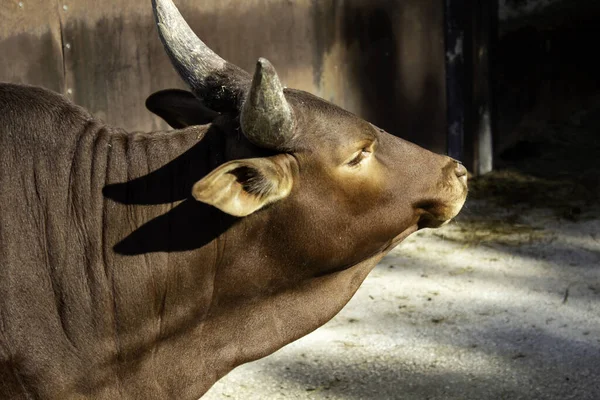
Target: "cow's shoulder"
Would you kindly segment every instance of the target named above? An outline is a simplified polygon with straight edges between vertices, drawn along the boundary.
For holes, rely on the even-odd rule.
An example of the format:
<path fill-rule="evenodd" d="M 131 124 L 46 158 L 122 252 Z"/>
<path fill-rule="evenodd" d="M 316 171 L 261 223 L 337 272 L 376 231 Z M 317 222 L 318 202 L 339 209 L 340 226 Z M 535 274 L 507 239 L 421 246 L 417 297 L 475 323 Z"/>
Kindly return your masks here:
<path fill-rule="evenodd" d="M 55 126 L 60 125 L 78 125 L 94 118 L 83 108 L 76 105 L 66 97 L 60 94 L 44 88 L 30 85 L 7 83 L 0 83 L 0 121 L 12 124 L 46 126 L 51 124 Z"/>
<path fill-rule="evenodd" d="M 20 146 L 22 150 L 28 147 L 35 147 L 39 149 L 50 148 L 58 146 L 67 146 L 76 141 L 82 130 L 88 125 L 94 123 L 94 119 L 91 114 L 81 107 L 76 105 L 63 95 L 41 87 L 10 83 L 0 83 L 0 138 L 4 145 Z"/>
<path fill-rule="evenodd" d="M 50 114 L 55 116 L 75 118 L 91 118 L 90 114 L 84 109 L 76 105 L 63 95 L 41 87 L 22 84 L 8 83 L 0 83 L 0 111 L 1 109 L 0 118 L 4 119 L 15 115 L 6 113 L 13 111 L 25 114 L 38 113 L 39 116 Z"/>

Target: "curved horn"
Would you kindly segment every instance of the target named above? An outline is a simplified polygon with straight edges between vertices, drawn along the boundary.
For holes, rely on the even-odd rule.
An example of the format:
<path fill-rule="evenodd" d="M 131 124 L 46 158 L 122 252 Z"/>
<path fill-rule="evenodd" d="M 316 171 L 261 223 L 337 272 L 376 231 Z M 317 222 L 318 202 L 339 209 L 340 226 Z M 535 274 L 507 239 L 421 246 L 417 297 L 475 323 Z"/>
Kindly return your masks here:
<path fill-rule="evenodd" d="M 283 88 L 272 64 L 264 58 L 260 58 L 257 63 L 251 87 L 243 106 L 240 118 L 242 131 L 249 140 L 258 146 L 278 150 L 285 150 L 289 148 L 290 141 L 293 137 L 294 119 L 292 110 L 284 95 Z"/>
<path fill-rule="evenodd" d="M 171 0 L 152 0 L 153 10 L 160 38 L 166 51 L 179 74 L 195 95 L 203 99 L 205 103 L 215 110 L 225 110 L 238 109 L 249 84 L 250 77 L 247 72 L 221 58 L 200 40 L 185 21 L 177 8 Z"/>

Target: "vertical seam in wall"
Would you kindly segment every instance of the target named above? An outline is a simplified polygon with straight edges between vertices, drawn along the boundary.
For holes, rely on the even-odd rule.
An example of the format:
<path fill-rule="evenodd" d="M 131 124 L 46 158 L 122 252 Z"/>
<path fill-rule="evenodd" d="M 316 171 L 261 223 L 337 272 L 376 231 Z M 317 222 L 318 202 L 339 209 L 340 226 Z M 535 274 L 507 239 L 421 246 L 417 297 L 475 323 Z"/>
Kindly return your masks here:
<path fill-rule="evenodd" d="M 60 1 L 56 0 L 56 7 L 58 19 L 60 35 L 60 54 L 62 63 L 63 85 L 62 90 L 63 94 L 66 94 L 67 86 L 66 66 L 65 53 L 65 45 L 64 40 L 63 23 L 61 13 Z"/>

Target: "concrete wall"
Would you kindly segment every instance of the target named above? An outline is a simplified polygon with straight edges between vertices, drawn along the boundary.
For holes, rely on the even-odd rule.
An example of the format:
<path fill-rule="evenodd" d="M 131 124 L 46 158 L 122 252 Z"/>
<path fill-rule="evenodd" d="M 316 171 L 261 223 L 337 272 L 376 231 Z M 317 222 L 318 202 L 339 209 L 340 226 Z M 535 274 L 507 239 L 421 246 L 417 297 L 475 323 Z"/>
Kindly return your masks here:
<path fill-rule="evenodd" d="M 445 152 L 445 118 L 443 8 L 438 0 L 380 0 L 175 0 L 176 4 L 197 34 L 221 56 L 251 72 L 257 57 L 264 56 L 276 66 L 285 85 L 309 91 L 350 110 L 393 133 L 440 152 Z M 64 93 L 105 121 L 129 130 L 147 130 L 165 128 L 165 124 L 145 111 L 144 100 L 154 91 L 171 87 L 183 87 L 164 53 L 153 24 L 150 1 L 116 0 L 105 2 L 94 0 L 3 0 L 0 4 L 0 53 L 0 80 L 36 84 Z"/>

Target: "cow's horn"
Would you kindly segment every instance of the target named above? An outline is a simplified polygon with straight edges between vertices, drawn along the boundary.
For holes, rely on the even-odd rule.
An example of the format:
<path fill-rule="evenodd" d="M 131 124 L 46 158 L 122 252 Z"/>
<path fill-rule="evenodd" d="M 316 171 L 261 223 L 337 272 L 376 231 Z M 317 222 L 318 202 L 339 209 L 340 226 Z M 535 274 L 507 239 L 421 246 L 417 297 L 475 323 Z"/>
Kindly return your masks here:
<path fill-rule="evenodd" d="M 177 8 L 171 0 L 152 0 L 153 11 L 161 40 L 175 68 L 194 94 L 202 99 L 210 107 L 219 111 L 238 109 L 239 103 L 243 98 L 249 84 L 250 78 L 248 73 L 221 58 L 200 40 L 185 21 Z"/>
<path fill-rule="evenodd" d="M 272 64 L 264 58 L 260 58 L 257 63 L 251 87 L 244 102 L 240 119 L 242 129 L 245 136 L 256 145 L 277 150 L 285 150 L 289 148 L 293 133 L 294 120 L 292 110 L 284 95 L 283 88 Z"/>

